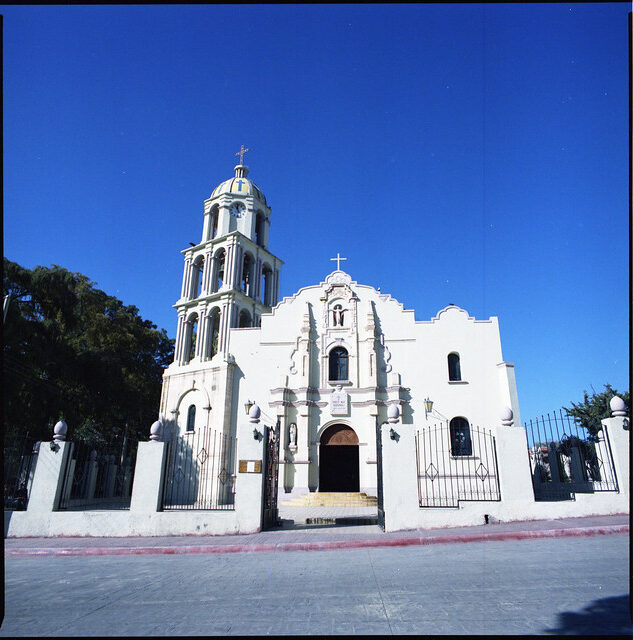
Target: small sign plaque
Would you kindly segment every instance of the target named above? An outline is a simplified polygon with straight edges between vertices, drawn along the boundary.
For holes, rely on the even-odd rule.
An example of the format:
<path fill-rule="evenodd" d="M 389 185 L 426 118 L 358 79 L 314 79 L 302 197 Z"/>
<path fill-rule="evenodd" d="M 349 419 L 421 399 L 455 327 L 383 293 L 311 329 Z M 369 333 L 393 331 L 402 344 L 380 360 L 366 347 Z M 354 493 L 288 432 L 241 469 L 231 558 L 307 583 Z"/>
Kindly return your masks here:
<path fill-rule="evenodd" d="M 330 410 L 333 415 L 348 415 L 348 394 L 344 391 L 342 391 L 340 385 L 336 390 L 332 392 L 330 400 Z"/>
<path fill-rule="evenodd" d="M 262 473 L 262 460 L 239 460 L 239 473 Z"/>

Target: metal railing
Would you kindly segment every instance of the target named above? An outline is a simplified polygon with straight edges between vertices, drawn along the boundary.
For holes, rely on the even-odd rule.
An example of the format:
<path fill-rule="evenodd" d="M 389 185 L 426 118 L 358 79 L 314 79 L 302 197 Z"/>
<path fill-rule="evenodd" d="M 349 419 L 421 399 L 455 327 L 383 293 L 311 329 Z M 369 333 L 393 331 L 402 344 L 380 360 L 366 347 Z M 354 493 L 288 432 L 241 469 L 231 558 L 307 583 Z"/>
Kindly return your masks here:
<path fill-rule="evenodd" d="M 589 493 L 607 491 L 619 491 L 607 429 L 603 425 L 597 434 L 591 434 L 571 417 L 560 410 L 525 423 L 529 458 L 535 498 L 540 501 L 573 500 L 576 493 Z"/>
<path fill-rule="evenodd" d="M 163 510 L 234 510 L 235 464 L 235 456 L 237 439 L 207 427 L 176 435 L 168 442 L 168 447 L 162 505 Z"/>
<path fill-rule="evenodd" d="M 423 428 L 415 434 L 419 506 L 424 508 L 433 507 L 458 507 L 461 501 L 497 501 L 501 500 L 498 473 L 495 439 L 491 431 L 469 426 L 470 445 L 468 449 L 468 455 L 460 455 L 463 448 L 460 438 L 451 436 L 449 424 L 441 424 Z M 464 432 L 460 431 L 456 436 L 463 436 Z"/>
<path fill-rule="evenodd" d="M 5 435 L 3 456 L 4 466 L 4 508 L 10 510 L 26 510 L 36 465 L 40 443 L 27 434 L 19 434 Z"/>
<path fill-rule="evenodd" d="M 112 454 L 112 449 L 82 441 L 71 442 L 72 448 L 66 462 L 63 477 L 61 494 L 58 510 L 129 509 L 133 482 L 138 441 L 126 438 L 125 450 Z"/>

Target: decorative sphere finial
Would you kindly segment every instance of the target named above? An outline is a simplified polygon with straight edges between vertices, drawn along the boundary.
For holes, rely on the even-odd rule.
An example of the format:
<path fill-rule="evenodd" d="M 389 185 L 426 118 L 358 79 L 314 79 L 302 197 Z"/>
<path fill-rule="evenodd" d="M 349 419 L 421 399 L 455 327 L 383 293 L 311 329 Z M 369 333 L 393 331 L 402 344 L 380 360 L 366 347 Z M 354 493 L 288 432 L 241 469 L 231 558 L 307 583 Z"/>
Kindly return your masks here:
<path fill-rule="evenodd" d="M 260 408 L 257 404 L 255 404 L 250 408 L 249 413 L 249 421 L 252 423 L 256 424 L 260 422 L 261 409 Z"/>
<path fill-rule="evenodd" d="M 513 422 L 513 411 L 507 406 L 502 409 L 500 413 L 501 422 L 503 426 L 512 426 Z"/>
<path fill-rule="evenodd" d="M 400 410 L 398 405 L 393 404 L 388 407 L 387 411 L 388 421 L 389 423 L 394 424 L 398 422 L 400 414 Z"/>
<path fill-rule="evenodd" d="M 610 401 L 610 408 L 613 416 L 616 417 L 627 416 L 626 406 L 624 401 L 621 397 L 617 396 L 613 396 Z"/>
<path fill-rule="evenodd" d="M 53 439 L 57 442 L 65 441 L 68 427 L 67 424 L 64 420 L 60 420 L 55 424 L 54 429 L 54 434 Z"/>
<path fill-rule="evenodd" d="M 150 441 L 159 441 L 161 436 L 162 428 L 162 423 L 158 420 L 151 425 L 150 432 Z"/>

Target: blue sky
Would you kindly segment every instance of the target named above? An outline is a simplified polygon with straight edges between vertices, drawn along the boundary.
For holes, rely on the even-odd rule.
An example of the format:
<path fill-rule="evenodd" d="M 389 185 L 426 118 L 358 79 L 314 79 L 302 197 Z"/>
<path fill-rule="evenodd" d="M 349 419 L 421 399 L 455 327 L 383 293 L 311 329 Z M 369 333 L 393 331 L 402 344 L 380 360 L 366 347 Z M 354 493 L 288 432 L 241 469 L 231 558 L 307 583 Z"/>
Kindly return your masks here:
<path fill-rule="evenodd" d="M 231 176 L 240 143 L 253 150 L 245 157 L 251 174 L 272 207 L 270 250 L 285 261 L 281 279 L 281 296 L 325 279 L 337 252 L 348 258 L 343 267 L 360 283 L 382 288 L 424 321 L 452 302 L 479 319 L 498 316 L 504 359 L 515 363 L 522 418 L 526 419 L 581 399 L 583 390 L 609 383 L 621 390 L 629 388 L 628 197 L 628 3 L 554 4 L 67 6 L 1 6 L 4 22 L 4 255 L 24 266 L 57 264 L 84 274 L 175 337 L 176 314 L 171 305 L 179 298 L 183 263 L 180 251 L 201 238 L 203 202 L 218 183 Z"/>

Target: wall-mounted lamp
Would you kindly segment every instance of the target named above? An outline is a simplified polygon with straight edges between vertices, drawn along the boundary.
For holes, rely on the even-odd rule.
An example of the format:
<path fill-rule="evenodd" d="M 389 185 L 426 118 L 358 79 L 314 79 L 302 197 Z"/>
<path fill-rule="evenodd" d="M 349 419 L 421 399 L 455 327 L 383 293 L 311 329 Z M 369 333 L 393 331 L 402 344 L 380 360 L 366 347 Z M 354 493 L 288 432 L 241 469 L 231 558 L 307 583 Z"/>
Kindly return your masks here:
<path fill-rule="evenodd" d="M 431 400 L 427 397 L 424 401 L 425 414 L 425 418 L 427 417 L 429 413 L 432 413 L 433 409 L 433 401 Z"/>
<path fill-rule="evenodd" d="M 251 400 L 247 400 L 244 406 L 246 414 L 247 415 L 249 415 L 250 410 L 255 403 Z"/>

